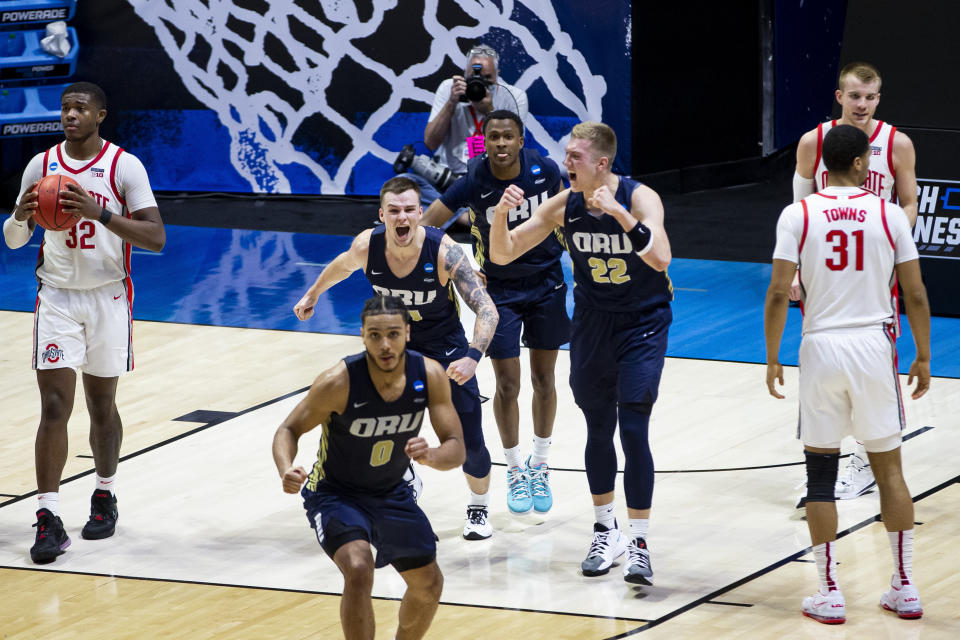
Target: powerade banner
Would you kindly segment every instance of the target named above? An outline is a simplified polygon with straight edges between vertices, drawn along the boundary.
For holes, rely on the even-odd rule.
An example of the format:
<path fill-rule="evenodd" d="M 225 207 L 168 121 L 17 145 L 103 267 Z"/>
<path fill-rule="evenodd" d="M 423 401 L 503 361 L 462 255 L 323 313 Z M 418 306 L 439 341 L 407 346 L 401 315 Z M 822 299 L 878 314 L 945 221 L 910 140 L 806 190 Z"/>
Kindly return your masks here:
<path fill-rule="evenodd" d="M 86 41 L 120 40 L 90 73 L 111 78 L 111 66 L 131 69 L 123 54 L 140 57 L 139 74 L 150 78 L 150 65 L 169 66 L 181 87 L 146 86 L 142 76 L 121 86 L 155 95 L 155 105 L 170 101 L 169 95 L 190 95 L 183 108 L 145 109 L 125 113 L 117 127 L 117 140 L 143 159 L 157 190 L 283 193 L 374 194 L 393 173 L 392 166 L 403 144 L 416 143 L 418 153 L 428 153 L 421 140 L 435 91 L 442 80 L 464 71 L 466 50 L 480 42 L 499 50 L 501 79 L 528 92 L 527 140 L 561 163 L 570 128 L 580 120 L 602 120 L 616 129 L 620 144 L 615 170 L 630 172 L 630 2 L 611 0 L 544 2 L 540 0 L 219 0 L 127 0 L 128 27 L 147 31 L 160 50 L 144 50 L 144 42 L 124 42 L 116 12 L 109 14 L 94 3 L 81 3 L 78 10 L 100 13 Z M 142 96 L 112 95 L 107 96 L 120 107 Z"/>

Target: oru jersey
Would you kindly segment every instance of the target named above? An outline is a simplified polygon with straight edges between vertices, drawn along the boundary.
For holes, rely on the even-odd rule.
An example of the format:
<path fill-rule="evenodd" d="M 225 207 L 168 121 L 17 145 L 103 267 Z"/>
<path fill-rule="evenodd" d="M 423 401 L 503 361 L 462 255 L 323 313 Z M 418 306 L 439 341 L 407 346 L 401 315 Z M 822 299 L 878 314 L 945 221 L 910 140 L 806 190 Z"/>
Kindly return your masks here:
<path fill-rule="evenodd" d="M 495 209 L 505 189 L 513 183 L 524 191 L 523 205 L 508 212 L 508 228 L 513 229 L 529 218 L 538 205 L 561 190 L 562 186 L 559 169 L 556 163 L 543 157 L 535 150 L 522 148 L 519 155 L 521 167 L 519 175 L 515 178 L 507 180 L 498 179 L 491 173 L 487 153 L 471 159 L 468 164 L 467 174 L 459 179 L 441 195 L 440 201 L 453 212 L 467 205 L 471 210 L 471 236 L 476 260 L 487 277 L 492 280 L 523 278 L 547 270 L 559 261 L 563 248 L 556 234 L 552 235 L 508 265 L 496 265 L 489 258 L 490 231 Z"/>
<path fill-rule="evenodd" d="M 349 388 L 346 406 L 342 414 L 333 413 L 323 426 L 317 459 L 306 483 L 306 489 L 315 492 L 321 479 L 336 488 L 358 493 L 377 494 L 390 491 L 401 481 L 410 461 L 405 452 L 406 441 L 418 435 L 429 400 L 425 363 L 423 355 L 407 349 L 405 361 L 405 387 L 399 398 L 392 402 L 387 402 L 382 399 L 369 375 L 366 352 L 344 358 L 349 378 Z"/>
<path fill-rule="evenodd" d="M 93 289 L 113 282 L 124 281 L 128 299 L 132 301 L 133 291 L 130 276 L 131 245 L 106 228 L 97 220 L 81 219 L 73 229 L 61 231 L 45 230 L 37 261 L 36 276 L 41 283 L 60 288 L 75 289 Z M 157 206 L 145 169 L 138 159 L 110 142 L 104 141 L 102 149 L 93 160 L 79 161 L 66 155 L 65 142 L 33 157 L 24 172 L 20 198 L 33 183 L 48 175 L 57 174 L 69 176 L 78 182 L 101 206 L 115 215 L 130 217 L 130 212 Z"/>
<path fill-rule="evenodd" d="M 901 208 L 859 188 L 831 186 L 785 208 L 778 221 L 776 246 L 773 257 L 799 264 L 803 311 L 803 333 L 835 329 L 890 326 L 896 329 L 899 320 L 895 268 L 896 264 L 919 258 L 905 213 Z"/>
<path fill-rule="evenodd" d="M 419 259 L 412 271 L 404 277 L 395 276 L 387 263 L 386 250 L 385 225 L 380 225 L 371 232 L 365 274 L 376 294 L 398 296 L 408 308 L 412 321 L 410 347 L 427 355 L 442 360 L 449 357 L 444 352 L 467 348 L 468 343 L 459 316 L 459 307 L 451 278 L 445 287 L 439 284 L 438 254 L 445 232 L 434 227 L 424 226 L 425 235 Z"/>
<path fill-rule="evenodd" d="M 877 125 L 869 141 L 870 150 L 869 173 L 863 185 L 864 189 L 890 202 L 897 203 L 897 194 L 895 188 L 895 170 L 893 164 L 893 142 L 896 131 L 896 127 L 882 121 L 877 121 Z M 822 158 L 822 149 L 824 137 L 831 128 L 837 124 L 837 119 L 817 125 L 817 148 L 814 175 L 816 191 L 821 191 L 827 187 L 827 176 L 828 172 Z"/>
<path fill-rule="evenodd" d="M 583 193 L 570 191 L 565 209 L 563 234 L 573 263 L 574 279 L 574 301 L 576 307 L 615 312 L 637 312 L 668 304 L 673 300 L 673 287 L 666 272 L 659 272 L 645 263 L 616 219 L 605 213 L 598 215 L 591 214 L 585 205 Z M 631 179 L 620 176 L 615 199 L 630 211 L 632 193 L 641 184 Z"/>

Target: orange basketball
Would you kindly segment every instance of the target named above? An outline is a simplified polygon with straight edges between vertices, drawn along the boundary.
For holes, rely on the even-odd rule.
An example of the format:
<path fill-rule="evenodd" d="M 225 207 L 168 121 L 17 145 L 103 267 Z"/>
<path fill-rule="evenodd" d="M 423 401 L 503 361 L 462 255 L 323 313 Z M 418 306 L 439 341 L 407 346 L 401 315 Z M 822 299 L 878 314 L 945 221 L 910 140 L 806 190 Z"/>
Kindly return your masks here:
<path fill-rule="evenodd" d="M 52 231 L 58 231 L 70 229 L 80 220 L 80 216 L 64 213 L 59 202 L 59 191 L 67 189 L 67 184 L 71 183 L 79 185 L 76 181 L 68 176 L 56 174 L 52 174 L 43 178 L 37 186 L 38 196 L 38 205 L 33 219 L 41 226 Z"/>

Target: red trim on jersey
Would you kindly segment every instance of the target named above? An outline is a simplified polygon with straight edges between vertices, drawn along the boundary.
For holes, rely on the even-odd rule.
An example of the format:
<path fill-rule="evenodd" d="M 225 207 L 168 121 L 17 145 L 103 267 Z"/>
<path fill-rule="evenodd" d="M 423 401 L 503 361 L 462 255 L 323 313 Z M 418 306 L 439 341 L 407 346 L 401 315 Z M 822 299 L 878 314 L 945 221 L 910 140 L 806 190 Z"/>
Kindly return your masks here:
<path fill-rule="evenodd" d="M 822 147 L 824 135 L 823 132 L 823 123 L 817 124 L 817 137 L 816 158 L 814 166 L 814 178 L 816 178 L 816 170 L 820 163 L 822 158 Z M 835 125 L 836 121 L 832 121 L 831 126 Z"/>
<path fill-rule="evenodd" d="M 805 200 L 800 200 L 804 215 L 804 219 L 802 235 L 800 240 L 799 247 L 799 251 L 802 252 L 806 237 L 809 223 L 809 217 L 807 205 Z"/>
<path fill-rule="evenodd" d="M 893 160 L 894 137 L 896 132 L 896 127 L 892 126 L 888 142 L 887 156 L 888 168 L 895 181 L 896 179 L 896 172 Z M 896 197 L 896 192 L 894 189 L 894 197 Z"/>
<path fill-rule="evenodd" d="M 104 141 L 104 144 L 98 155 L 85 165 L 79 169 L 73 169 L 66 164 L 61 153 L 61 147 L 63 143 L 58 144 L 56 148 L 57 150 L 57 155 L 61 166 L 67 171 L 76 175 L 85 171 L 91 167 L 100 160 L 107 150 L 110 145 L 109 141 Z"/>
<path fill-rule="evenodd" d="M 885 201 L 881 199 L 880 203 L 881 207 L 881 217 L 883 224 L 884 229 L 891 246 L 895 251 L 895 243 L 891 233 L 888 226 L 885 210 Z"/>
<path fill-rule="evenodd" d="M 50 149 L 47 149 L 44 154 L 43 164 L 42 171 L 42 177 L 47 177 L 47 170 L 49 162 L 49 157 Z"/>
<path fill-rule="evenodd" d="M 877 120 L 877 125 L 874 131 L 869 138 L 868 143 L 872 143 L 878 135 L 885 122 Z"/>
<path fill-rule="evenodd" d="M 894 385 L 897 397 L 900 425 L 902 431 L 906 427 L 906 422 L 902 391 L 899 375 L 899 368 L 898 353 L 896 347 L 896 327 L 892 324 L 884 324 L 884 330 L 890 342 L 892 352 Z"/>
<path fill-rule="evenodd" d="M 115 177 L 116 166 L 117 166 L 119 157 L 125 151 L 121 148 L 118 148 L 111 165 L 110 172 L 110 182 L 112 190 L 120 203 L 125 206 L 125 199 L 120 195 L 116 184 Z"/>
<path fill-rule="evenodd" d="M 848 199 L 853 199 L 869 195 L 873 195 L 872 193 L 861 188 L 861 193 L 849 196 L 844 196 Z M 833 200 L 838 200 L 840 196 L 833 195 L 827 194 L 820 192 L 816 192 L 815 195 Z"/>

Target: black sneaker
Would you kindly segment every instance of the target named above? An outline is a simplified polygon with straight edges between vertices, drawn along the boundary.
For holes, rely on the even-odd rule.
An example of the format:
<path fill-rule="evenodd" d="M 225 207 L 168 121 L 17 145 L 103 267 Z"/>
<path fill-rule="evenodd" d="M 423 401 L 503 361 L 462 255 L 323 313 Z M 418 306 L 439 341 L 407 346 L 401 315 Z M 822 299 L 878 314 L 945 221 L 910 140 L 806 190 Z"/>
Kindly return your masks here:
<path fill-rule="evenodd" d="M 71 542 L 64 529 L 61 519 L 46 508 L 42 508 L 36 512 L 37 522 L 32 526 L 37 528 L 35 543 L 30 550 L 31 559 L 38 564 L 43 564 L 52 562 L 68 548 Z"/>
<path fill-rule="evenodd" d="M 84 539 L 92 540 L 108 538 L 114 534 L 118 517 L 117 502 L 116 498 L 109 490 L 95 490 L 91 499 L 91 514 L 88 521 L 83 528 L 81 534 Z"/>

